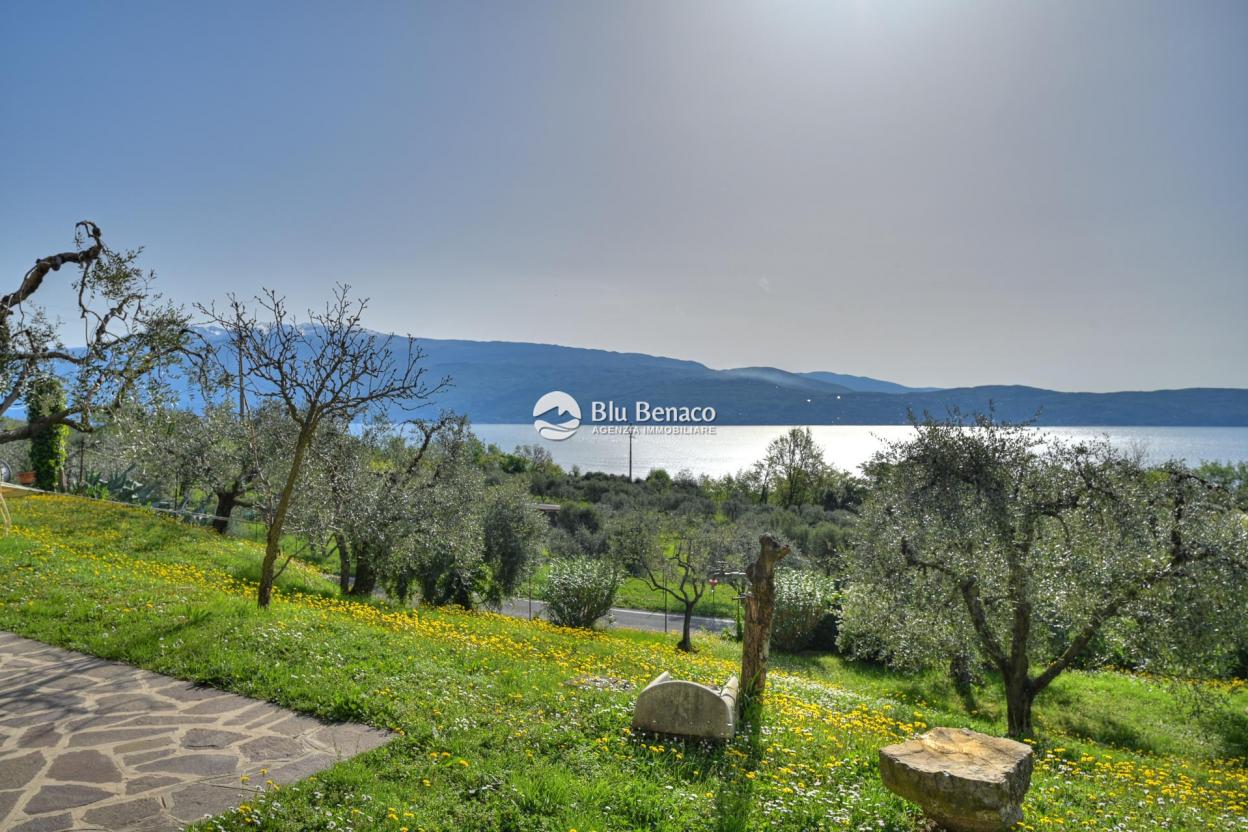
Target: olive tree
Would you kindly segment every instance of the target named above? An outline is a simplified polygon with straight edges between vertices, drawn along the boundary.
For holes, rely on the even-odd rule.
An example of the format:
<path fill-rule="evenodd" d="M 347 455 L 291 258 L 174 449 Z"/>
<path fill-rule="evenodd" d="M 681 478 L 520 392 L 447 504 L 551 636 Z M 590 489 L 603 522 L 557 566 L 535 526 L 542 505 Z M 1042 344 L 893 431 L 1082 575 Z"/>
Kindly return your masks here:
<path fill-rule="evenodd" d="M 202 308 L 212 322 L 226 330 L 237 354 L 230 357 L 214 354 L 215 370 L 227 377 L 236 359 L 240 369 L 238 381 L 244 400 L 274 405 L 292 430 L 277 435 L 290 439 L 284 453 L 264 459 L 281 461 L 280 469 L 267 480 L 267 497 L 261 511 L 267 529 L 258 593 L 258 605 L 268 607 L 286 526 L 313 443 L 325 426 L 335 423 L 349 424 L 389 406 L 411 409 L 423 405 L 450 381 L 428 382 L 423 365 L 424 353 L 409 336 L 402 350 L 396 350 L 392 337 L 377 336 L 363 327 L 362 319 L 368 301 L 352 299 L 347 286 L 339 286 L 323 310 L 310 310 L 304 323 L 290 313 L 283 298 L 268 290 L 255 300 L 256 312 L 233 296 L 225 312 Z M 260 437 L 253 424 L 250 433 L 256 447 L 273 437 Z"/>
<path fill-rule="evenodd" d="M 468 605 L 479 574 L 481 561 L 480 506 L 484 476 L 471 462 L 476 444 L 463 417 L 447 413 L 435 420 L 412 420 L 399 426 L 379 419 L 355 434 L 343 428 L 317 445 L 322 462 L 317 469 L 330 510 L 325 517 L 339 557 L 341 590 L 354 595 L 370 596 L 381 583 L 405 601 L 413 583 L 429 590 L 424 600 L 430 603 L 446 603 L 440 591 L 432 591 L 438 580 L 423 578 L 433 572 L 444 578 L 453 572 L 465 580 L 447 581 L 468 588 L 469 597 L 454 592 L 458 600 Z M 446 545 L 439 550 L 439 535 Z"/>
<path fill-rule="evenodd" d="M 883 655 L 896 664 L 920 665 L 972 652 L 999 674 L 1006 693 L 1008 733 L 1019 738 L 1033 733 L 1032 703 L 1060 674 L 1078 662 L 1095 662 L 1094 641 L 1112 635 L 1132 642 L 1152 668 L 1194 672 L 1228 660 L 1245 616 L 1242 600 L 1248 590 L 1248 527 L 1227 493 L 1177 463 L 1151 471 L 1103 441 L 1068 444 L 1021 426 L 980 418 L 970 427 L 953 420 L 918 424 L 915 437 L 890 444 L 867 465 L 872 491 L 864 503 L 848 565 L 848 588 L 843 605 L 842 644 L 857 652 Z"/>
<path fill-rule="evenodd" d="M 496 487 L 487 496 L 484 509 L 483 530 L 483 557 L 488 573 L 482 596 L 485 602 L 496 608 L 506 599 L 513 595 L 537 559 L 548 525 L 524 484 L 520 482 L 512 482 Z"/>
<path fill-rule="evenodd" d="M 201 412 L 169 406 L 165 403 L 125 406 L 118 411 L 110 428 L 120 456 L 138 469 L 145 480 L 164 483 L 176 504 L 184 504 L 192 494 L 202 494 L 211 500 L 212 526 L 218 533 L 226 534 L 234 509 L 256 506 L 250 494 L 263 465 L 256 457 L 246 424 L 232 405 L 207 399 Z"/>
<path fill-rule="evenodd" d="M 467 609 L 474 606 L 475 593 L 484 585 L 488 571 L 485 561 L 484 522 L 484 475 L 473 459 L 478 444 L 469 431 L 467 421 L 461 418 L 449 421 L 444 429 L 438 431 L 418 474 L 408 480 L 399 496 L 403 503 L 399 519 L 394 528 L 394 543 L 383 554 L 380 569 L 398 596 L 406 599 L 409 585 L 414 584 L 419 588 L 422 602 L 433 605 L 455 604 Z"/>
<path fill-rule="evenodd" d="M 728 570 L 725 565 L 744 561 L 742 553 L 748 545 L 738 528 L 730 524 L 694 519 L 679 520 L 663 523 L 654 515 L 644 512 L 631 512 L 613 520 L 608 533 L 609 545 L 613 559 L 635 571 L 654 590 L 663 593 L 673 599 L 682 615 L 682 636 L 677 648 L 686 652 L 693 652 L 691 634 L 693 611 L 715 575 Z"/>
<path fill-rule="evenodd" d="M 186 353 L 191 336 L 183 310 L 165 302 L 153 289 L 154 275 L 138 267 L 139 250 L 115 251 L 104 243 L 101 229 L 94 222 L 82 221 L 75 226 L 75 250 L 38 258 L 13 291 L 0 296 L 0 417 L 29 395 L 37 380 L 59 375 L 67 394 L 55 407 L 37 410 L 38 418 L 0 430 L 0 443 L 29 439 L 61 425 L 80 432 L 94 431 L 99 419 L 142 391 L 144 380 L 173 364 Z M 68 264 L 78 268 L 78 276 L 72 283 L 77 321 L 68 325 L 82 344 L 71 349 L 62 342 L 61 327 L 51 321 L 39 302 L 52 275 Z"/>

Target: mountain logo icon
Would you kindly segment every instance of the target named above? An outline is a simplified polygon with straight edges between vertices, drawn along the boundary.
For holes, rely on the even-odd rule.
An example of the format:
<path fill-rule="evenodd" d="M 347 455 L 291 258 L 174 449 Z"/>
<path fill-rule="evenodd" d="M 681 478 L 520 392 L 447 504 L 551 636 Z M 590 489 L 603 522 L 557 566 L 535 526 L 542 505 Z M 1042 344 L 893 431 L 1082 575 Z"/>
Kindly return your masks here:
<path fill-rule="evenodd" d="M 561 441 L 570 438 L 580 426 L 582 413 L 578 403 L 571 395 L 561 391 L 551 391 L 539 398 L 533 409 L 534 427 L 542 438 L 552 441 Z M 557 419 L 567 418 L 557 422 L 547 421 L 548 416 Z M 551 411 L 555 411 L 552 416 Z"/>

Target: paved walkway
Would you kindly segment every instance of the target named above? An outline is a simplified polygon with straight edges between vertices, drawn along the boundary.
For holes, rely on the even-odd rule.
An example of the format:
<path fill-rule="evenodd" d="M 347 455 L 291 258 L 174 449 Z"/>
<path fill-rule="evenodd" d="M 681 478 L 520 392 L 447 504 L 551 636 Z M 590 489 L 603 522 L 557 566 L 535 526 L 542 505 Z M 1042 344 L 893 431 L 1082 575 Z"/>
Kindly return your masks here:
<path fill-rule="evenodd" d="M 60 832 L 64 830 L 108 830 L 112 832 L 164 832 L 235 807 L 259 791 L 267 779 L 285 785 L 388 741 L 389 733 L 359 725 L 326 723 L 271 705 L 0 632 L 0 829 L 9 832 Z"/>

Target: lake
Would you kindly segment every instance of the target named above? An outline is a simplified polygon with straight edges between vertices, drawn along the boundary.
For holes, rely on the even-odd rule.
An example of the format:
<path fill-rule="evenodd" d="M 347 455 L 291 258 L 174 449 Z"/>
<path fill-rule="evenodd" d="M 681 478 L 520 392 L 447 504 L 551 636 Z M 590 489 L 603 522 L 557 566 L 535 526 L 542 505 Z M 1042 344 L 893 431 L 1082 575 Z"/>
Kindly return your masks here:
<path fill-rule="evenodd" d="M 644 476 L 653 468 L 663 468 L 673 474 L 686 469 L 697 475 L 721 476 L 741 470 L 761 458 L 769 442 L 790 428 L 783 426 L 714 426 L 714 434 L 638 434 L 633 441 L 633 475 Z M 1179 458 L 1194 465 L 1204 461 L 1248 461 L 1248 427 L 1066 427 L 1036 429 L 1066 439 L 1106 437 L 1116 446 L 1130 450 L 1139 450 L 1150 463 Z M 629 438 L 623 434 L 594 434 L 591 427 L 583 426 L 573 437 L 559 442 L 541 439 L 532 424 L 474 424 L 473 431 L 483 441 L 509 451 L 519 445 L 536 444 L 548 450 L 561 467 L 618 474 L 628 474 Z M 811 426 L 812 434 L 824 450 L 826 460 L 840 469 L 854 471 L 886 442 L 903 438 L 914 431 L 910 426 L 884 425 L 880 426 Z"/>

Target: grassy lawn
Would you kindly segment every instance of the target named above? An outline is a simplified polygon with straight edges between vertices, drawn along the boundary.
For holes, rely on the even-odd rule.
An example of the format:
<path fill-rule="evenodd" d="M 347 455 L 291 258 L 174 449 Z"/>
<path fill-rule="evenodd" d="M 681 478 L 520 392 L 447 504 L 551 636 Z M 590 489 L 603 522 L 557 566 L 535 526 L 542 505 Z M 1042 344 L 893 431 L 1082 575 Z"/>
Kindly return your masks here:
<path fill-rule="evenodd" d="M 337 553 L 331 550 L 331 546 L 311 547 L 306 545 L 306 536 L 283 534 L 282 539 L 283 551 L 297 551 L 296 560 L 315 566 L 320 573 L 335 573 L 340 568 Z M 265 528 L 259 521 L 243 521 L 233 520 L 229 530 L 230 536 L 253 542 L 263 547 L 266 539 Z"/>
<path fill-rule="evenodd" d="M 617 606 L 628 608 L 660 611 L 664 611 L 664 593 L 657 592 L 646 582 L 636 577 L 629 577 L 622 583 L 617 599 Z M 694 614 L 700 616 L 734 619 L 736 612 L 735 592 L 730 586 L 724 585 L 713 590 L 708 589 L 695 607 Z M 680 605 L 668 596 L 667 603 L 667 610 L 672 613 L 681 613 Z"/>
<path fill-rule="evenodd" d="M 0 629 L 271 701 L 325 718 L 358 720 L 397 732 L 392 743 L 197 827 L 204 830 L 574 830 L 921 830 L 918 814 L 879 785 L 876 749 L 937 724 L 1002 731 L 1001 699 L 991 687 L 963 703 L 939 676 L 905 676 L 824 656 L 779 656 L 764 725 L 755 739 L 744 735 L 724 748 L 634 736 L 628 728 L 635 693 L 575 684 L 588 674 L 642 685 L 662 669 L 704 682 L 721 681 L 738 663 L 736 644 L 702 638 L 697 656 L 678 655 L 663 636 L 631 632 L 581 633 L 485 613 L 393 609 L 339 599 L 310 566 L 290 565 L 271 610 L 257 611 L 251 594 L 260 549 L 139 510 L 64 497 L 10 498 L 15 527 L 0 543 Z M 1248 829 L 1247 693 L 1242 686 L 1211 686 L 1199 709 L 1161 682 L 1098 672 L 1062 677 L 1037 705 L 1037 768 L 1025 807 L 1027 829 Z"/>

